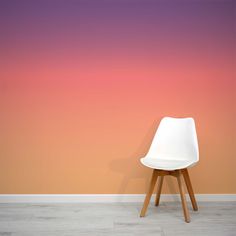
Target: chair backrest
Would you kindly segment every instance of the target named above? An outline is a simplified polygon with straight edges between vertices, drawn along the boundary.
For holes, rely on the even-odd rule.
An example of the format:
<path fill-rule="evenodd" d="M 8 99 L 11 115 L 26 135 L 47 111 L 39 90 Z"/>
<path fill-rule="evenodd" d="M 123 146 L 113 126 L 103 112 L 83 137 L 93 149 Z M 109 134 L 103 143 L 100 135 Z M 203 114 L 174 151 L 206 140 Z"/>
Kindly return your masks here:
<path fill-rule="evenodd" d="M 191 160 L 195 162 L 199 161 L 199 152 L 198 147 L 197 136 L 195 127 L 195 123 L 193 118 L 178 118 L 164 117 L 161 121 L 153 140 L 150 148 L 145 158 L 159 158 L 179 160 Z"/>

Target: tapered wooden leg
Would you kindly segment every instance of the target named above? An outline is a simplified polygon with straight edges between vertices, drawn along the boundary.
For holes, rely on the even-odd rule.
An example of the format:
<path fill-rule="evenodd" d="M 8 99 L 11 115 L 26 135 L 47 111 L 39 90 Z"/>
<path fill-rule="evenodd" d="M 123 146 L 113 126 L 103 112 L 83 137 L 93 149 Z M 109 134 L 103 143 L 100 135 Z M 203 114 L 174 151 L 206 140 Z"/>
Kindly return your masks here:
<path fill-rule="evenodd" d="M 150 199 L 152 195 L 155 185 L 155 184 L 157 180 L 158 172 L 157 170 L 153 170 L 152 176 L 148 191 L 146 195 L 142 210 L 141 209 L 140 217 L 144 217 L 148 206 L 150 201 Z"/>
<path fill-rule="evenodd" d="M 163 182 L 164 176 L 159 176 L 158 179 L 157 194 L 156 192 L 155 206 L 158 206 L 159 204 L 161 191 Z"/>
<path fill-rule="evenodd" d="M 194 211 L 197 211 L 198 209 L 197 203 L 195 198 L 192 186 L 190 179 L 189 174 L 187 169 L 183 169 L 182 171 L 184 178 L 187 188 L 191 201 L 192 205 Z"/>
<path fill-rule="evenodd" d="M 188 224 L 190 222 L 190 218 L 188 210 L 186 201 L 185 197 L 184 186 L 181 178 L 182 176 L 181 172 L 179 170 L 177 177 L 178 184 L 181 198 L 183 211 L 185 219 L 185 220 Z"/>

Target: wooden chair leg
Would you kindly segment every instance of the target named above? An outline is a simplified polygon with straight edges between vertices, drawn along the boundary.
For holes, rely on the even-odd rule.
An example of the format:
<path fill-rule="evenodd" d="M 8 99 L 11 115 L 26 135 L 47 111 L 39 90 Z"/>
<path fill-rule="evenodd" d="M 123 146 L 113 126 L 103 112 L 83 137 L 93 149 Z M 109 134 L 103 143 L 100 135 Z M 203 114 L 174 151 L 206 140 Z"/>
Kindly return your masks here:
<path fill-rule="evenodd" d="M 158 206 L 159 204 L 161 191 L 163 183 L 164 177 L 165 176 L 159 176 L 158 180 L 157 193 L 156 192 L 155 206 Z"/>
<path fill-rule="evenodd" d="M 154 169 L 153 171 L 151 180 L 148 191 L 146 195 L 142 210 L 141 209 L 140 217 L 144 217 L 148 206 L 153 192 L 157 179 L 158 175 L 158 171 Z"/>
<path fill-rule="evenodd" d="M 189 174 L 187 169 L 183 169 L 182 171 L 183 175 L 186 185 L 191 201 L 192 205 L 194 211 L 197 211 L 198 209 L 197 203 L 195 198 L 194 193 L 190 179 Z"/>
<path fill-rule="evenodd" d="M 190 222 L 190 218 L 188 210 L 186 201 L 185 196 L 184 187 L 183 183 L 181 179 L 182 175 L 182 174 L 179 170 L 177 177 L 178 184 L 181 198 L 182 206 L 185 219 L 185 220 L 188 224 Z"/>

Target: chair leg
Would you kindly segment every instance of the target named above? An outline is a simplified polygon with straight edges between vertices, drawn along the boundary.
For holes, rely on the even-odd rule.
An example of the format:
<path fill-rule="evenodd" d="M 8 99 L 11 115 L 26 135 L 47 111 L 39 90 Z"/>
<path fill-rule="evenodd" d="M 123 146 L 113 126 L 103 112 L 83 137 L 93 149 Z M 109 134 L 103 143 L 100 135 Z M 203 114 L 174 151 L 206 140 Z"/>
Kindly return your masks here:
<path fill-rule="evenodd" d="M 157 179 L 158 175 L 158 171 L 154 169 L 153 171 L 151 180 L 148 191 L 146 195 L 142 210 L 141 209 L 140 217 L 144 217 L 148 206 L 153 192 Z"/>
<path fill-rule="evenodd" d="M 155 206 L 158 206 L 159 204 L 161 191 L 163 183 L 164 177 L 165 176 L 159 176 L 158 180 L 157 193 L 156 192 Z"/>
<path fill-rule="evenodd" d="M 179 170 L 177 177 L 178 184 L 181 198 L 183 211 L 185 219 L 185 220 L 188 224 L 190 222 L 190 218 L 188 210 L 186 201 L 185 196 L 184 187 L 183 183 L 181 179 L 182 175 L 180 171 Z"/>
<path fill-rule="evenodd" d="M 187 188 L 191 201 L 192 205 L 194 211 L 197 211 L 198 209 L 197 203 L 195 198 L 194 193 L 190 179 L 189 174 L 187 169 L 183 169 L 182 171 L 183 175 Z"/>

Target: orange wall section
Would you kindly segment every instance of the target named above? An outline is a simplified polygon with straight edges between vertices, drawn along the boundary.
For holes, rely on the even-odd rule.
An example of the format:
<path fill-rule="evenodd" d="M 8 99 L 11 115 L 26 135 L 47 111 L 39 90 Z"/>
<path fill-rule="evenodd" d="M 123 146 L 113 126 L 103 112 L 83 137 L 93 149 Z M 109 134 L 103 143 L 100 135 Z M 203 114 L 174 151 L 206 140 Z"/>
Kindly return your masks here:
<path fill-rule="evenodd" d="M 0 40 L 1 55 L 0 88 L 0 194 L 45 194 L 52 194 L 145 193 L 152 170 L 141 165 L 140 160 L 146 153 L 162 116 L 185 117 L 193 117 L 196 123 L 200 152 L 200 162 L 189 170 L 195 193 L 236 193 L 236 175 L 235 122 L 236 118 L 235 35 L 234 24 L 235 18 L 233 1 L 176 1 L 168 1 L 168 5 L 163 1 L 114 2 L 92 1 L 87 5 L 83 0 L 78 7 L 74 1 L 58 2 L 56 7 L 46 3 L 28 3 L 22 7 L 15 0 L 10 5 L 3 1 L 1 27 L 4 35 Z M 175 192 L 175 179 L 168 178 L 164 185 L 164 193 Z"/>

